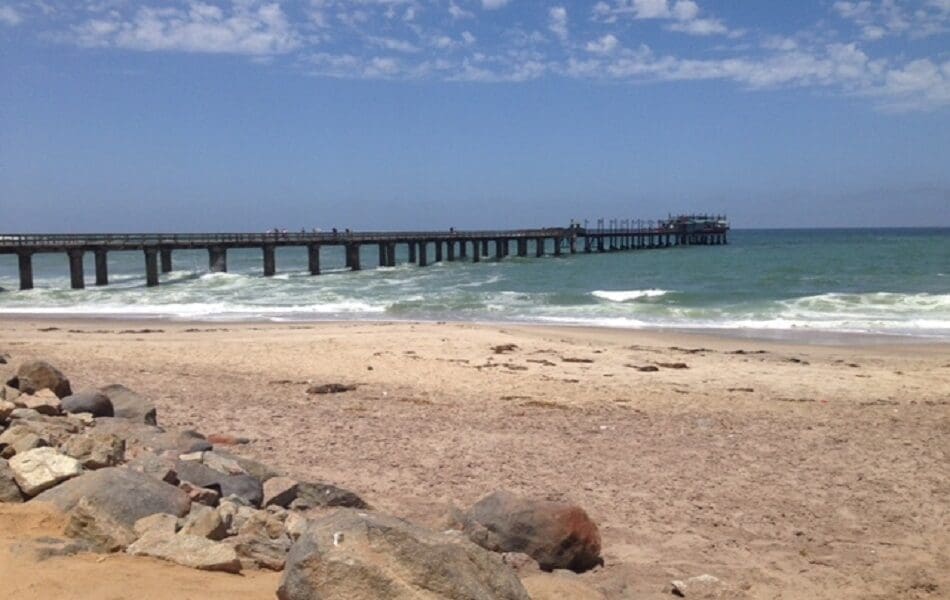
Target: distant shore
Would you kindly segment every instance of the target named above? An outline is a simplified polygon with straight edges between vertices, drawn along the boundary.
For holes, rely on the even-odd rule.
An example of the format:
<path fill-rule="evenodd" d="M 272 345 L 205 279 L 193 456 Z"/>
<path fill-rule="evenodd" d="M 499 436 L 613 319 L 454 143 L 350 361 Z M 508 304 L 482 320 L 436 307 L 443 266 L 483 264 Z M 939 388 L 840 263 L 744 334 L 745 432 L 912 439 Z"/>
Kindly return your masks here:
<path fill-rule="evenodd" d="M 950 421 L 950 361 L 945 343 L 815 344 L 668 331 L 494 324 L 347 321 L 292 323 L 4 317 L 0 318 L 0 352 L 9 355 L 8 368 L 28 358 L 46 358 L 66 372 L 77 389 L 121 382 L 149 396 L 158 406 L 160 424 L 251 438 L 241 452 L 301 478 L 330 481 L 357 492 L 382 510 L 438 529 L 452 506 L 465 506 L 499 487 L 535 497 L 569 499 L 583 506 L 602 529 L 606 567 L 580 577 L 610 598 L 668 598 L 669 581 L 708 573 L 722 580 L 735 598 L 825 598 L 900 597 L 920 585 L 950 590 L 950 537 L 945 530 L 950 473 L 943 450 Z M 355 384 L 356 390 L 327 396 L 307 395 L 309 384 Z M 56 570 L 37 564 L 35 576 L 54 578 Z"/>

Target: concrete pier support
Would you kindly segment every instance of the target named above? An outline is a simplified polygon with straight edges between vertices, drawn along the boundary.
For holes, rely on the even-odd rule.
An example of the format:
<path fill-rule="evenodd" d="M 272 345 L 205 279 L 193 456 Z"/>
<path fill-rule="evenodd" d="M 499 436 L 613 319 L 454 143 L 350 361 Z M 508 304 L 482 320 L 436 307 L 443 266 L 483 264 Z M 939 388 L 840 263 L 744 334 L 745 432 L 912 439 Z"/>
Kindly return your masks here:
<path fill-rule="evenodd" d="M 585 253 L 591 253 L 592 251 L 592 241 L 590 236 L 585 236 L 584 241 L 584 249 Z"/>
<path fill-rule="evenodd" d="M 17 253 L 18 259 L 19 281 L 21 290 L 26 290 L 33 289 L 33 285 L 32 252 L 26 251 L 21 251 Z"/>
<path fill-rule="evenodd" d="M 545 248 L 545 242 L 544 238 L 535 238 L 535 256 L 539 258 L 544 256 Z"/>
<path fill-rule="evenodd" d="M 446 242 L 447 256 L 447 260 L 451 262 L 455 261 L 455 241 L 451 240 Z"/>
<path fill-rule="evenodd" d="M 350 243 L 345 245 L 345 249 L 347 260 L 347 265 L 351 270 L 356 271 L 361 270 L 360 255 L 360 245 L 355 243 Z"/>
<path fill-rule="evenodd" d="M 576 254 L 577 252 L 577 238 L 576 236 L 572 236 L 569 241 L 569 248 L 570 254 Z"/>
<path fill-rule="evenodd" d="M 408 261 L 411 263 L 415 263 L 417 260 L 417 242 L 412 241 L 408 243 Z"/>
<path fill-rule="evenodd" d="M 420 267 L 424 267 L 428 265 L 427 258 L 427 247 L 428 243 L 423 241 L 418 243 L 418 264 Z"/>
<path fill-rule="evenodd" d="M 523 238 L 519 238 L 517 241 L 517 255 L 520 257 L 527 257 L 527 239 Z"/>
<path fill-rule="evenodd" d="M 439 263 L 443 261 L 443 247 L 441 241 L 435 241 L 435 262 Z"/>
<path fill-rule="evenodd" d="M 159 285 L 159 271 L 158 248 L 145 248 L 144 250 L 146 271 L 146 285 L 149 287 L 154 287 Z"/>
<path fill-rule="evenodd" d="M 84 276 L 84 267 L 83 263 L 84 251 L 80 249 L 72 250 L 67 251 L 69 262 L 71 285 L 72 289 L 82 289 L 85 287 Z"/>
<path fill-rule="evenodd" d="M 605 241 L 603 236 L 599 236 L 597 239 L 597 250 L 602 253 L 605 252 Z"/>
<path fill-rule="evenodd" d="M 486 257 L 489 256 L 489 240 L 486 239 L 481 241 L 481 255 Z"/>
<path fill-rule="evenodd" d="M 320 244 L 311 244 L 307 246 L 308 264 L 310 275 L 320 275 Z"/>
<path fill-rule="evenodd" d="M 396 267 L 396 243 L 386 243 L 386 266 L 391 267 Z"/>
<path fill-rule="evenodd" d="M 472 240 L 472 262 L 476 263 L 480 262 L 482 254 L 481 249 L 481 245 L 480 241 L 476 240 Z"/>
<path fill-rule="evenodd" d="M 263 276 L 268 277 L 275 275 L 276 271 L 275 246 L 271 245 L 266 245 L 262 247 L 263 257 Z"/>
<path fill-rule="evenodd" d="M 495 239 L 495 256 L 496 260 L 501 260 L 504 258 L 506 249 L 504 246 L 507 245 L 507 242 L 500 239 Z"/>
<path fill-rule="evenodd" d="M 103 286 L 108 285 L 108 275 L 107 252 L 104 248 L 98 248 L 94 251 L 95 263 L 95 286 Z"/>
<path fill-rule="evenodd" d="M 378 264 L 380 267 L 384 267 L 388 266 L 388 252 L 387 247 L 385 243 L 378 243 Z"/>
<path fill-rule="evenodd" d="M 562 252 L 562 238 L 558 237 L 553 238 L 554 246 L 554 256 L 561 256 Z"/>
<path fill-rule="evenodd" d="M 461 240 L 459 244 L 459 258 L 464 260 L 467 256 L 467 250 L 468 240 Z M 473 245 L 474 247 L 474 242 Z"/>
<path fill-rule="evenodd" d="M 162 273 L 168 273 L 173 270 L 172 255 L 172 249 L 168 248 L 164 248 L 160 250 L 160 264 Z"/>
<path fill-rule="evenodd" d="M 209 257 L 209 268 L 211 272 L 227 272 L 227 249 L 224 247 L 208 247 Z"/>

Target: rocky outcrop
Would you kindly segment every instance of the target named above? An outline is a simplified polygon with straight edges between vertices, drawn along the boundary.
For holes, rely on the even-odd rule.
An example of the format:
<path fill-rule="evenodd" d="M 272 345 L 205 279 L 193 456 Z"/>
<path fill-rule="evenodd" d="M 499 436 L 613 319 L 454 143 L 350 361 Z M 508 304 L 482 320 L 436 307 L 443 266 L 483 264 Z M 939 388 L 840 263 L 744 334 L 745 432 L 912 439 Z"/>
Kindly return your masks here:
<path fill-rule="evenodd" d="M 129 554 L 154 557 L 196 569 L 237 573 L 241 572 L 241 563 L 234 549 L 227 545 L 201 537 L 157 531 L 148 531 L 126 549 Z"/>
<path fill-rule="evenodd" d="M 528 595 L 514 574 L 497 555 L 487 552 L 457 535 L 429 531 L 395 518 L 342 508 L 329 517 L 311 523 L 292 547 L 277 595 L 280 600 L 311 600 L 317 598 L 345 598 L 349 600 L 438 598 L 449 600 L 528 600 Z"/>
<path fill-rule="evenodd" d="M 25 495 L 32 497 L 66 480 L 82 474 L 82 467 L 78 461 L 50 447 L 42 447 L 17 453 L 9 462 L 9 467 L 13 472 L 16 483 Z"/>
<path fill-rule="evenodd" d="M 110 467 L 85 473 L 37 496 L 34 500 L 51 502 L 63 511 L 70 511 L 84 497 L 92 504 L 101 508 L 116 521 L 131 527 L 141 518 L 158 513 L 165 513 L 181 517 L 189 512 L 190 502 L 186 494 L 176 487 L 144 474 L 124 467 Z"/>
<path fill-rule="evenodd" d="M 15 376 L 7 384 L 26 394 L 34 394 L 40 390 L 49 389 L 59 398 L 63 398 L 72 394 L 69 379 L 61 372 L 47 362 L 36 360 L 22 363 L 18 368 Z"/>
<path fill-rule="evenodd" d="M 157 410 L 153 403 L 134 391 L 120 384 L 114 384 L 103 387 L 99 390 L 112 404 L 115 417 L 132 420 L 150 425 L 157 425 Z"/>
<path fill-rule="evenodd" d="M 67 413 L 88 413 L 95 417 L 114 417 L 114 410 L 111 401 L 103 394 L 95 390 L 88 390 L 70 395 L 62 399 L 62 410 Z"/>
<path fill-rule="evenodd" d="M 577 572 L 582 572 L 602 564 L 600 535 L 597 527 L 584 510 L 575 505 L 522 498 L 508 492 L 498 491 L 481 499 L 467 511 L 463 517 L 464 531 L 472 541 L 486 549 L 498 552 L 522 552 L 534 558 L 543 570 L 568 569 Z"/>

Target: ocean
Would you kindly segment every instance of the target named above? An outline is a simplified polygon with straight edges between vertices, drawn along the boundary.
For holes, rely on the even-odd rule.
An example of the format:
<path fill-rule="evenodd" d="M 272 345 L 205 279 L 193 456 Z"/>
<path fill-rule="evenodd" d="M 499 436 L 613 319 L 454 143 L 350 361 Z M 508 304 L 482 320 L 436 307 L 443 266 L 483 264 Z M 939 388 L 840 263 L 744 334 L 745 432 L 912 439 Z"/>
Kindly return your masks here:
<path fill-rule="evenodd" d="M 262 263 L 260 250 L 231 250 L 228 254 L 228 273 L 209 273 L 207 251 L 174 251 L 174 272 L 162 275 L 161 286 L 147 289 L 141 252 L 109 253 L 110 286 L 92 287 L 94 268 L 91 252 L 86 256 L 87 289 L 71 291 L 65 254 L 34 255 L 35 290 L 18 291 L 16 256 L 0 255 L 0 314 L 34 314 L 221 321 L 402 320 L 438 320 L 559 324 L 636 328 L 716 329 L 741 331 L 859 333 L 950 340 L 950 229 L 943 229 L 732 230 L 728 245 L 537 258 L 444 262 L 421 268 L 408 264 L 405 246 L 397 248 L 398 267 L 376 269 L 377 247 L 363 247 L 362 272 L 344 270 L 342 248 L 324 247 L 321 258 L 323 275 L 309 276 L 304 248 L 279 248 L 276 277 L 261 277 Z"/>

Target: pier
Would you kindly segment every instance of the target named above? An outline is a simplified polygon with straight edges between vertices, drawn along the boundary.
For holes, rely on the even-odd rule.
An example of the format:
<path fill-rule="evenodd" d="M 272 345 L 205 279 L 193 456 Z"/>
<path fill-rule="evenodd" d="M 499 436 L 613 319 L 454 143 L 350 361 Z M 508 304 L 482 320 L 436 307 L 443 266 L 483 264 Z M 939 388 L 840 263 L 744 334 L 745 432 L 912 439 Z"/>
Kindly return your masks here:
<path fill-rule="evenodd" d="M 362 269 L 360 248 L 370 245 L 378 247 L 378 264 L 382 267 L 396 266 L 396 246 L 407 246 L 408 261 L 424 268 L 431 262 L 501 260 L 511 256 L 512 246 L 517 257 L 560 256 L 564 254 L 634 251 L 682 246 L 726 245 L 729 226 L 724 217 L 703 215 L 683 215 L 656 222 L 612 221 L 605 226 L 602 220 L 595 229 L 579 225 L 522 230 L 473 231 L 337 232 L 305 232 L 174 234 L 0 234 L 0 254 L 15 254 L 18 258 L 20 290 L 33 289 L 32 257 L 38 253 L 64 253 L 68 258 L 71 288 L 85 288 L 84 258 L 88 252 L 94 254 L 95 286 L 105 286 L 109 281 L 107 256 L 110 251 L 142 251 L 147 286 L 158 286 L 160 274 L 173 271 L 173 250 L 205 249 L 207 253 L 210 272 L 227 272 L 227 250 L 241 248 L 260 248 L 262 257 L 262 275 L 271 277 L 277 273 L 276 247 L 301 247 L 306 249 L 310 274 L 319 276 L 321 251 L 325 247 L 342 249 L 346 267 L 355 271 Z"/>

